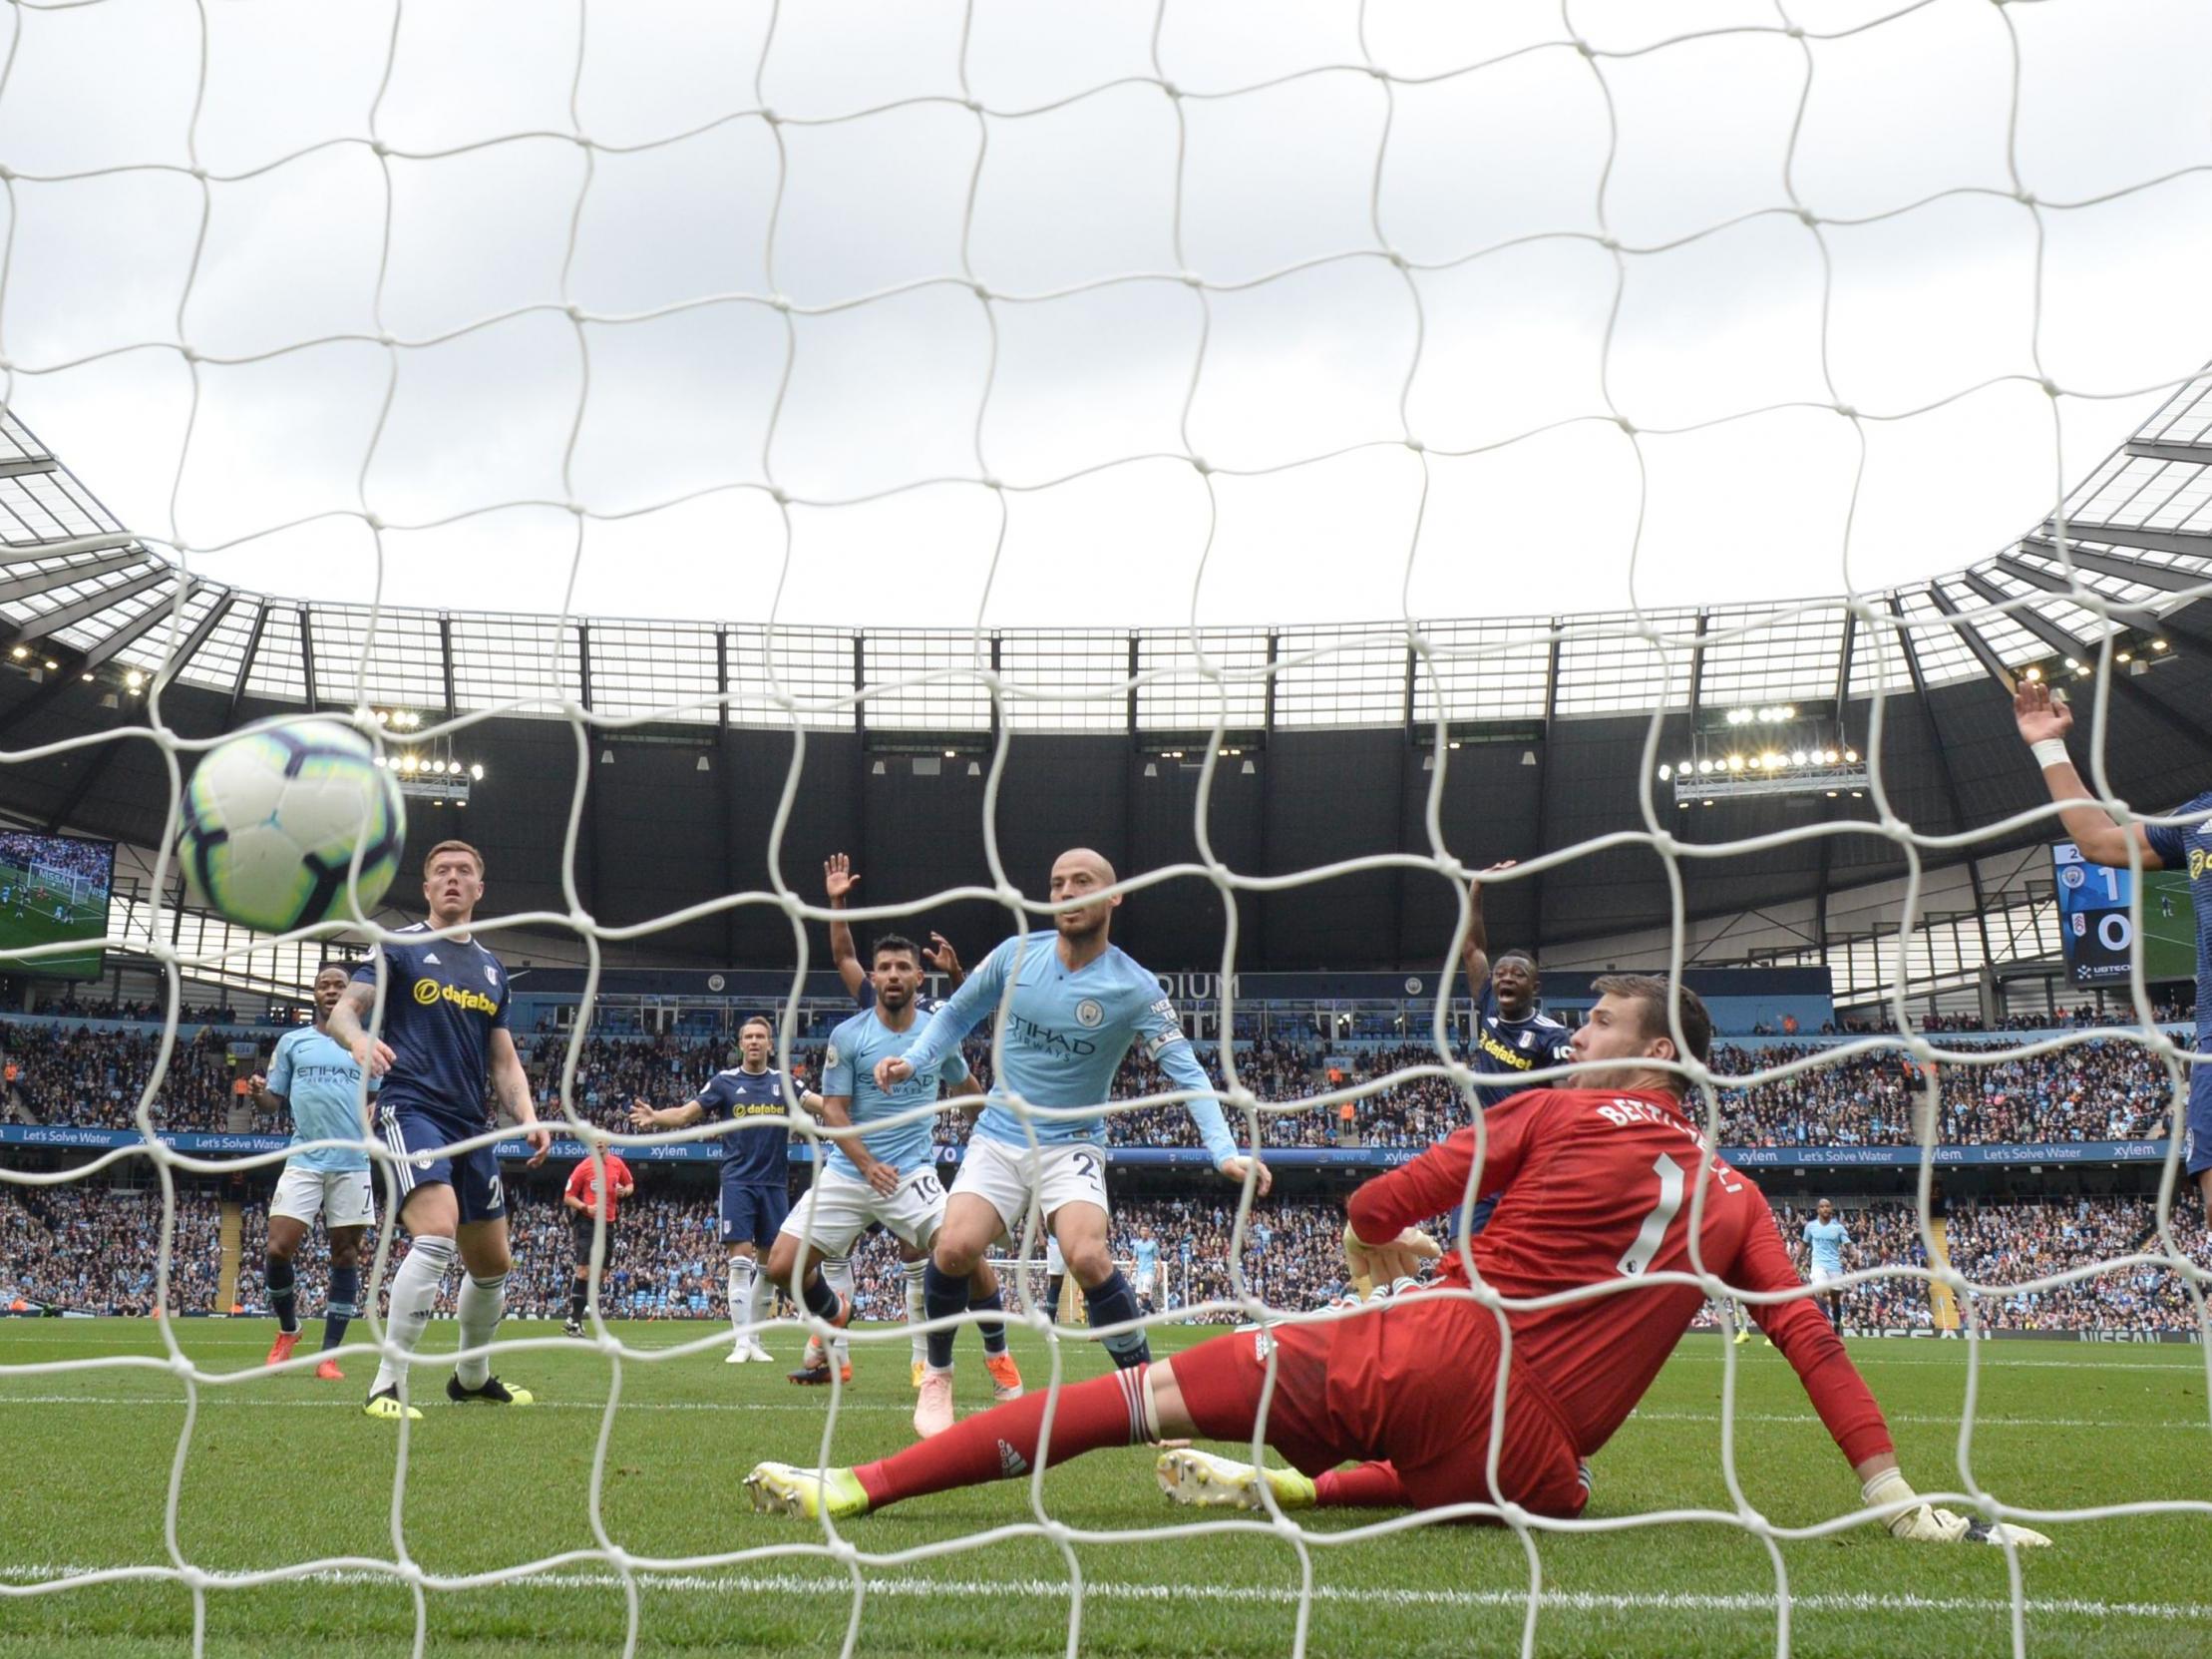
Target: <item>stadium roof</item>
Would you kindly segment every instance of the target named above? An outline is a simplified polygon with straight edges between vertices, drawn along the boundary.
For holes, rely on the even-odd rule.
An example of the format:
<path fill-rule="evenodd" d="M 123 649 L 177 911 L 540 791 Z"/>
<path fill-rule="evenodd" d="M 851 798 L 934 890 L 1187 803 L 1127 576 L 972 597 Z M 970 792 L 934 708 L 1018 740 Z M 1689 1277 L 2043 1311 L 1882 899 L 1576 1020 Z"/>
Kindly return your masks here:
<path fill-rule="evenodd" d="M 1475 621 L 1420 621 L 1430 663 L 1413 661 L 1403 625 L 1387 623 L 1207 629 L 1199 641 L 1226 678 L 1218 695 L 1194 667 L 1189 630 L 991 629 L 980 648 L 1011 688 L 1004 719 L 1017 731 L 1185 732 L 1210 726 L 1220 705 L 1232 730 L 1560 719 L 1662 708 L 1834 700 L 1991 675 L 2067 654 L 2086 659 L 2113 622 L 2074 601 L 2082 589 L 2121 609 L 2116 622 L 2154 622 L 2212 582 L 2212 378 L 2186 385 L 2071 495 L 2062 525 L 2046 519 L 2003 552 L 1956 573 L 1871 596 L 1874 614 L 1851 621 L 1842 601 Z M 191 575 L 134 537 L 30 430 L 11 414 L 0 416 L 0 621 L 10 648 L 64 649 L 80 674 L 111 662 L 243 698 L 347 706 L 365 645 L 367 701 L 439 712 L 519 705 L 545 712 L 573 697 L 603 718 L 715 722 L 783 726 L 769 663 L 812 726 L 985 733 L 991 713 L 974 635 L 958 630 L 850 631 L 741 622 L 602 620 L 396 608 L 369 608 L 244 591 Z M 855 708 L 862 684 L 893 686 Z"/>
<path fill-rule="evenodd" d="M 1979 914 L 2035 862 L 2030 849 L 2060 833 L 2048 818 L 1997 837 L 1986 831 L 2046 802 L 1997 681 L 2028 665 L 2058 677 L 2109 631 L 2136 659 L 2110 677 L 2101 758 L 2116 796 L 2157 812 L 2212 786 L 2212 608 L 2190 603 L 2212 584 L 2212 379 L 2190 384 L 2091 475 L 2052 522 L 1959 573 L 1842 603 L 1421 624 L 1426 664 L 1397 625 L 1254 628 L 1202 634 L 1222 684 L 1196 671 L 1187 631 L 996 630 L 980 646 L 1007 683 L 1011 747 L 995 825 L 1002 867 L 1034 894 L 1058 849 L 1089 843 L 1136 872 L 1195 863 L 1200 759 L 1220 700 L 1234 758 L 1213 773 L 1206 850 L 1240 873 L 1280 880 L 1367 856 L 1427 852 L 1431 820 L 1464 863 L 1574 854 L 1493 892 L 1492 936 L 1553 946 L 1665 929 L 1672 915 L 1736 918 L 1810 900 L 1805 944 L 1828 935 L 1828 897 L 1905 875 L 1904 847 L 1880 829 L 1877 800 L 1785 794 L 1668 816 L 1673 839 L 1695 851 L 1672 871 L 1641 836 L 1653 712 L 1675 758 L 1731 708 L 1785 701 L 1816 710 L 1871 751 L 1873 691 L 1894 695 L 1880 732 L 1882 802 L 1920 837 L 1923 865 L 1964 864 Z M 387 610 L 378 618 L 367 688 L 372 706 L 472 717 L 452 742 L 488 772 L 464 814 L 417 802 L 415 837 L 461 832 L 488 852 L 502 912 L 584 910 L 606 927 L 636 927 L 731 894 L 814 890 L 824 853 L 853 851 L 876 903 L 992 883 L 980 832 L 992 714 L 969 633 L 777 628 L 774 657 L 808 724 L 803 756 L 761 668 L 762 625 Z M 165 721 L 194 740 L 305 704 L 347 708 L 368 612 L 197 581 L 134 539 L 24 427 L 0 426 L 0 804 L 16 820 L 158 845 L 173 787 L 137 696 L 161 681 Z M 1403 864 L 1242 894 L 1238 964 L 1250 970 L 1433 965 L 1447 947 L 1456 908 L 1434 876 Z M 615 960 L 683 966 L 789 961 L 792 928 L 779 908 L 752 901 L 667 928 Z M 1131 904 L 1116 938 L 1161 970 L 1219 967 L 1225 917 L 1212 887 L 1196 877 Z M 1004 931 L 1004 913 L 975 903 L 934 911 L 929 922 L 970 945 Z M 600 728 L 585 743 L 555 715 L 566 695 Z M 1458 753 L 1429 769 L 1439 703 Z M 777 810 L 796 763 L 803 771 L 786 817 Z"/>

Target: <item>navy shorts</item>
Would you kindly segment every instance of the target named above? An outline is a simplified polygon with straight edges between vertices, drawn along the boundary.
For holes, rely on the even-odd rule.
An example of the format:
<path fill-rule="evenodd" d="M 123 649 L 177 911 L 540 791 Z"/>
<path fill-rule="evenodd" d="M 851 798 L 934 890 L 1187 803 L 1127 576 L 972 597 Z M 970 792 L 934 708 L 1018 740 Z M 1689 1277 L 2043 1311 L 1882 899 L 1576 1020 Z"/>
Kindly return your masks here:
<path fill-rule="evenodd" d="M 781 1181 L 767 1183 L 739 1178 L 743 1172 L 725 1168 L 721 1185 L 720 1206 L 720 1236 L 725 1245 L 750 1243 L 762 1251 L 770 1249 L 790 1210 L 788 1183 Z"/>
<path fill-rule="evenodd" d="M 495 1149 L 491 1144 L 453 1156 L 441 1149 L 482 1129 L 460 1133 L 455 1126 L 404 1108 L 383 1108 L 378 1115 L 379 1133 L 395 1157 L 391 1167 L 395 1188 L 395 1214 L 402 1212 L 412 1191 L 421 1186 L 443 1183 L 454 1188 L 462 1223 L 505 1219 L 505 1196 Z"/>

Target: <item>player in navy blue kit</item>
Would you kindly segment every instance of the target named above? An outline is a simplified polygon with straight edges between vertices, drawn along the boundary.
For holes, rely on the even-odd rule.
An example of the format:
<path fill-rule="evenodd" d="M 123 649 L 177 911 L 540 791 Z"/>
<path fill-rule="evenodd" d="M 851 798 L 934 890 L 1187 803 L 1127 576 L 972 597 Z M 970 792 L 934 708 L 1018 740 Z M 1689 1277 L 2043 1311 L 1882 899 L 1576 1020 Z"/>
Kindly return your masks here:
<path fill-rule="evenodd" d="M 734 1126 L 722 1136 L 720 1232 L 728 1253 L 728 1307 L 736 1336 L 727 1364 L 772 1361 L 757 1335 L 770 1283 L 760 1269 L 761 1253 L 771 1248 L 789 1210 L 789 1124 L 783 1074 L 767 1064 L 775 1037 L 769 1021 L 757 1016 L 746 1021 L 739 1032 L 741 1066 L 719 1071 L 695 1097 L 679 1106 L 655 1108 L 641 1098 L 633 1103 L 630 1123 L 639 1130 L 680 1128 L 706 1120 L 726 1119 Z"/>
<path fill-rule="evenodd" d="M 1501 1078 L 1498 1082 L 1477 1084 L 1476 1095 L 1486 1111 L 1533 1084 L 1522 1074 L 1569 1062 L 1571 1033 L 1562 1023 L 1536 1012 L 1542 980 L 1533 958 L 1526 951 L 1510 950 L 1491 958 L 1482 898 L 1482 879 L 1514 867 L 1510 859 L 1487 868 L 1469 884 L 1469 927 L 1461 958 L 1470 996 L 1474 999 L 1475 1031 L 1466 1061 L 1473 1071 Z M 1498 1203 L 1495 1196 L 1478 1201 L 1467 1219 L 1469 1237 L 1481 1233 Z M 1459 1213 L 1453 1210 L 1448 1232 L 1457 1237 Z M 1557 1078 L 1544 1086 L 1562 1086 Z"/>
<path fill-rule="evenodd" d="M 900 1248 L 908 1322 L 916 1328 L 909 1379 L 918 1392 L 926 1379 L 926 1339 L 919 1333 L 926 1318 L 923 1284 L 926 1253 L 901 1241 Z M 856 949 L 850 926 L 839 916 L 830 922 L 831 955 L 841 979 L 860 1009 L 877 1007 L 876 988 Z M 1017 1365 L 1009 1352 L 1004 1322 L 983 1320 L 977 1324 L 984 1345 L 987 1368 L 1001 1399 L 1017 1398 L 1022 1385 Z M 967 976 L 956 952 L 942 934 L 931 932 L 920 956 L 923 966 L 945 977 L 954 992 Z M 835 853 L 824 864 L 824 879 L 830 909 L 840 912 L 860 879 L 845 853 Z M 1002 1310 L 1001 1290 L 990 1263 L 982 1261 L 970 1277 L 970 1309 L 985 1312 Z M 805 1383 L 828 1382 L 828 1362 L 817 1338 L 810 1338 L 805 1361 L 791 1380 Z M 849 1260 L 824 1260 L 823 1275 L 833 1287 L 850 1298 L 855 1293 Z M 923 993 L 913 999 L 918 1013 L 926 1019 L 941 1007 L 940 1000 Z M 850 1365 L 845 1366 L 845 1380 L 850 1381 Z"/>
<path fill-rule="evenodd" d="M 2041 680 L 2019 679 L 2014 697 L 2017 726 L 2040 767 L 2052 799 L 2061 806 L 2061 823 L 2085 860 L 2095 864 L 2123 868 L 2130 864 L 2130 842 L 2142 870 L 2187 870 L 2198 932 L 2196 1051 L 2212 1049 L 2212 792 L 2201 793 L 2164 816 L 2193 821 L 2173 824 L 2120 826 L 2088 792 L 2064 747 L 2073 719 L 2063 697 Z M 2183 1152 L 2186 1174 L 2198 1184 L 2207 1217 L 2212 1217 L 2212 1063 L 2191 1063 Z"/>
<path fill-rule="evenodd" d="M 420 1418 L 399 1396 L 408 1358 L 419 1344 L 440 1288 L 457 1257 L 466 1270 L 456 1307 L 462 1351 L 488 1347 L 505 1313 L 505 1288 L 511 1265 L 505 1197 L 494 1146 L 449 1154 L 448 1147 L 486 1132 L 486 1072 L 504 1109 L 527 1134 L 534 1168 L 546 1161 L 552 1136 L 537 1118 L 531 1087 L 508 1027 L 509 984 L 500 962 L 467 932 L 484 891 L 483 857 L 466 842 L 444 841 L 426 857 L 424 892 L 431 920 L 403 932 L 360 969 L 327 1020 L 327 1032 L 368 1074 L 382 1078 L 372 1133 L 388 1148 L 396 1214 L 411 1239 L 408 1254 L 391 1280 L 385 1351 L 365 1409 L 376 1419 Z M 458 1362 L 445 1392 L 454 1400 L 529 1406 L 533 1395 L 501 1384 L 483 1354 Z M 381 1040 L 369 1031 L 382 982 Z"/>

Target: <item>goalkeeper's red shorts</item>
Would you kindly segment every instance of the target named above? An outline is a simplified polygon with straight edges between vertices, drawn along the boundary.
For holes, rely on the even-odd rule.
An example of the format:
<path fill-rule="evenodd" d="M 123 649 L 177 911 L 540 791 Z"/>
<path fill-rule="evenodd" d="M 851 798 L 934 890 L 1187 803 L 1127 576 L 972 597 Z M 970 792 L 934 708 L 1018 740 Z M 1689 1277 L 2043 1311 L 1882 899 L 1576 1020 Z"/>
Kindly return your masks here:
<path fill-rule="evenodd" d="M 1312 1476 L 1346 1461 L 1388 1460 L 1416 1508 L 1507 1498 L 1538 1514 L 1563 1518 L 1579 1514 L 1590 1496 L 1586 1472 L 1568 1432 L 1538 1380 L 1521 1364 L 1510 1369 L 1496 1495 L 1487 1479 L 1499 1343 L 1495 1315 L 1463 1299 L 1414 1295 L 1336 1322 L 1241 1331 L 1197 1345 L 1169 1361 L 1190 1417 L 1206 1439 L 1249 1442 L 1259 1412 L 1271 1344 L 1278 1357 L 1276 1385 L 1266 1413 L 1265 1442 L 1298 1470 Z"/>

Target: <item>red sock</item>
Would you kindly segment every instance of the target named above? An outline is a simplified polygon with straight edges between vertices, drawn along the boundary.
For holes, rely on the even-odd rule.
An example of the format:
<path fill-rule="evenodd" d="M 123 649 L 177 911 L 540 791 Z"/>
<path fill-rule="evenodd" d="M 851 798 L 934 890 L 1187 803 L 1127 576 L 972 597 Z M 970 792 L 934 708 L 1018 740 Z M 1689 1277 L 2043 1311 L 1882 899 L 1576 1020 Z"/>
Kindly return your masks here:
<path fill-rule="evenodd" d="M 1388 1461 L 1374 1461 L 1325 1472 L 1315 1478 L 1315 1506 L 1344 1506 L 1366 1508 L 1415 1507 L 1394 1467 Z"/>
<path fill-rule="evenodd" d="M 859 1466 L 854 1471 L 874 1507 L 954 1487 L 1025 1475 L 1040 1462 L 1038 1449 L 1049 1393 L 1038 1393 L 965 1419 L 949 1430 L 883 1460 Z M 1145 1425 L 1145 1366 L 1061 1388 L 1044 1462 L 1048 1467 L 1095 1449 L 1142 1444 L 1149 1439 Z"/>

